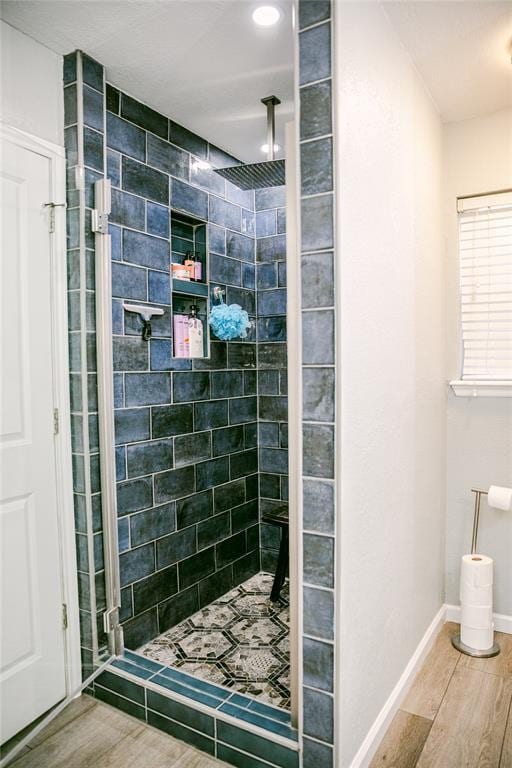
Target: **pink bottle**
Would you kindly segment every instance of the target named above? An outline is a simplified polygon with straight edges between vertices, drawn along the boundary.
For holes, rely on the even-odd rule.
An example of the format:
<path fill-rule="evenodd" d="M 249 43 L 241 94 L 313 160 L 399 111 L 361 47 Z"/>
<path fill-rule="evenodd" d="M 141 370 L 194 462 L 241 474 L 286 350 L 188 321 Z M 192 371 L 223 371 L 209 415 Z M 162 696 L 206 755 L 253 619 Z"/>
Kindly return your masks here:
<path fill-rule="evenodd" d="M 174 341 L 174 358 L 189 358 L 188 324 L 188 315 L 175 314 L 173 317 Z"/>
<path fill-rule="evenodd" d="M 195 281 L 201 281 L 202 279 L 202 263 L 196 252 L 194 262 L 194 277 Z"/>

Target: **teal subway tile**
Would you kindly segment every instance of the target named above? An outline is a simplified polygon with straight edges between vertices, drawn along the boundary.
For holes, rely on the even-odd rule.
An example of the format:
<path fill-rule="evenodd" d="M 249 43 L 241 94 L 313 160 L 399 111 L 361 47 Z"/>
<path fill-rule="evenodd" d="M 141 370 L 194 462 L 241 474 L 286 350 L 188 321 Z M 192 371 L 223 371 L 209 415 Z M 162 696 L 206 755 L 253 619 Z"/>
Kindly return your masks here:
<path fill-rule="evenodd" d="M 104 671 L 99 676 L 96 681 L 99 685 L 112 691 L 139 704 L 144 704 L 144 687 L 113 673 L 108 671 Z"/>
<path fill-rule="evenodd" d="M 288 726 L 284 725 L 276 720 L 272 720 L 248 709 L 240 708 L 228 702 L 220 706 L 220 711 L 239 719 L 252 724 L 261 728 L 289 739 L 296 740 L 296 733 Z"/>
<path fill-rule="evenodd" d="M 332 746 L 321 742 L 306 738 L 303 738 L 303 768 L 333 768 L 334 764 L 333 757 L 333 750 Z"/>
<path fill-rule="evenodd" d="M 97 683 L 95 683 L 94 690 L 95 697 L 108 704 L 128 714 L 141 720 L 145 721 L 146 717 L 146 712 L 145 707 L 135 703 L 116 694 L 108 689 L 104 688 Z"/>
<path fill-rule="evenodd" d="M 314 24 L 316 24 L 329 18 L 331 13 L 331 5 L 330 0 L 301 0 L 299 4 L 299 29 L 303 29 Z"/>
<path fill-rule="evenodd" d="M 231 696 L 231 692 L 224 688 L 205 681 L 201 679 L 175 669 L 170 667 L 165 667 L 161 672 L 162 675 L 172 680 L 190 687 L 198 689 L 199 691 L 220 699 L 227 699 Z"/>
<path fill-rule="evenodd" d="M 175 700 L 151 690 L 147 690 L 147 707 L 157 713 L 173 719 L 208 736 L 214 736 L 215 730 L 213 717 Z M 156 677 L 153 682 L 157 682 Z"/>
<path fill-rule="evenodd" d="M 133 652 L 125 648 L 124 655 L 125 659 L 131 663 L 136 665 L 155 674 L 159 672 L 164 669 L 163 665 L 156 662 L 143 656 Z"/>
<path fill-rule="evenodd" d="M 168 734 L 197 748 L 198 749 L 211 755 L 215 755 L 215 744 L 214 740 L 203 735 L 174 721 L 160 715 L 148 709 L 148 724 L 163 731 Z"/>
<path fill-rule="evenodd" d="M 200 691 L 173 680 L 158 673 L 151 681 L 176 693 L 213 708 L 217 708 L 222 700 L 201 692 Z"/>
<path fill-rule="evenodd" d="M 298 752 L 276 743 L 272 739 L 268 739 L 218 719 L 217 722 L 217 740 L 231 746 L 237 748 L 268 761 L 281 768 L 297 768 L 298 764 Z"/>
<path fill-rule="evenodd" d="M 324 23 L 316 27 L 313 27 L 300 33 L 299 38 L 299 79 L 300 85 L 302 85 L 324 79 L 331 75 L 331 32 L 329 23 Z"/>
<path fill-rule="evenodd" d="M 270 763 L 265 762 L 220 743 L 217 744 L 217 758 L 239 768 L 270 768 Z"/>
<path fill-rule="evenodd" d="M 249 702 L 249 709 L 271 719 L 277 720 L 282 723 L 289 725 L 291 724 L 291 716 L 289 711 L 268 705 L 254 699 Z"/>
<path fill-rule="evenodd" d="M 112 662 L 112 666 L 118 669 L 122 670 L 142 679 L 146 680 L 150 678 L 153 674 L 155 673 L 151 671 L 138 666 L 121 659 L 116 659 Z"/>
<path fill-rule="evenodd" d="M 248 697 L 242 695 L 237 693 L 231 695 L 229 702 L 239 707 L 246 708 L 250 705 L 253 700 Z"/>
<path fill-rule="evenodd" d="M 305 735 L 328 744 L 333 744 L 334 736 L 334 701 L 333 696 L 318 690 L 310 689 L 304 685 L 303 690 L 304 732 Z"/>

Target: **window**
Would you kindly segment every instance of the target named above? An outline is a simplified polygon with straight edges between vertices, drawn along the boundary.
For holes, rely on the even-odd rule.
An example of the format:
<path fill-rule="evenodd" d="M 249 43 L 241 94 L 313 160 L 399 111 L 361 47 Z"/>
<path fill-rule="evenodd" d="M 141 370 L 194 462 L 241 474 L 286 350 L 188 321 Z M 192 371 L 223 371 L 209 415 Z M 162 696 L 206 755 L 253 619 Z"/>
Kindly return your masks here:
<path fill-rule="evenodd" d="M 459 221 L 459 260 L 462 344 L 463 348 L 462 382 L 477 382 L 512 383 L 512 191 L 472 198 L 462 198 L 458 200 Z"/>

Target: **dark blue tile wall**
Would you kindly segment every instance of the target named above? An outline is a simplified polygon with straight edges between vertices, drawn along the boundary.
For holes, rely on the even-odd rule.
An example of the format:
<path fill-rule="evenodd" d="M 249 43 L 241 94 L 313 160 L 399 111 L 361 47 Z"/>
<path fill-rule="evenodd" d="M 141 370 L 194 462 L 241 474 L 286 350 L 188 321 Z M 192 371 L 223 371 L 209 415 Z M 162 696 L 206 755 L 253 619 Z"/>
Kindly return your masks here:
<path fill-rule="evenodd" d="M 303 637 L 302 641 L 303 697 L 303 768 L 333 768 L 335 761 L 334 693 L 335 665 L 335 492 L 335 380 L 336 376 L 334 284 L 335 279 L 334 238 L 334 175 L 332 121 L 331 22 L 332 3 L 328 0 L 299 0 L 299 68 L 298 77 L 300 108 L 301 246 L 302 348 L 303 570 Z"/>
<path fill-rule="evenodd" d="M 260 569 L 257 463 L 256 327 L 249 342 L 221 342 L 211 339 L 211 359 L 197 362 L 171 360 L 170 235 L 173 252 L 180 252 L 186 232 L 168 228 L 172 209 L 209 221 L 210 279 L 224 289 L 227 301 L 240 303 L 256 320 L 254 193 L 240 193 L 211 171 L 197 167 L 197 160 L 208 157 L 207 142 L 109 85 L 106 90 L 108 171 L 113 185 L 112 195 L 114 368 L 119 391 L 115 414 L 118 471 L 118 511 L 122 536 L 121 573 L 123 588 L 123 620 L 126 646 L 134 648 L 175 624 Z M 122 311 L 122 301 L 128 298 L 164 308 L 164 315 L 153 323 L 153 337 L 149 343 L 141 341 L 139 318 Z M 268 317 L 284 312 L 282 295 L 277 294 L 273 303 L 269 291 Z M 211 162 L 227 162 L 221 151 L 211 149 Z"/>
<path fill-rule="evenodd" d="M 76 52 L 65 57 L 64 65 L 65 141 L 67 168 L 67 259 L 71 418 L 74 500 L 79 594 L 82 665 L 83 678 L 88 677 L 94 669 L 105 641 L 102 625 L 102 613 L 105 609 L 105 594 L 99 470 L 95 343 L 94 246 L 92 235 L 88 230 L 84 244 L 80 238 L 79 223 L 81 213 L 89 223 L 94 200 L 94 182 L 103 177 L 105 161 L 103 128 L 104 102 L 103 67 L 85 54 Z M 75 184 L 78 176 L 84 179 L 84 188 L 79 190 Z M 83 342 L 88 350 L 85 358 L 80 354 Z M 83 122 L 78 122 L 78 115 L 83 114 Z"/>
<path fill-rule="evenodd" d="M 285 187 L 255 190 L 257 330 L 259 432 L 258 437 L 260 481 L 260 513 L 287 505 L 288 489 L 287 414 L 286 296 L 286 208 Z M 274 525 L 261 522 L 261 554 L 263 570 L 273 571 L 276 565 L 280 539 L 280 529 Z"/>
<path fill-rule="evenodd" d="M 114 291 L 113 315 L 120 368 L 114 375 L 118 479 L 120 499 L 119 536 L 123 584 L 121 610 L 129 643 L 136 646 L 205 605 L 259 568 L 259 550 L 246 551 L 255 538 L 258 502 L 285 503 L 287 429 L 283 409 L 287 394 L 285 325 L 278 291 L 286 286 L 285 246 L 286 216 L 278 190 L 260 190 L 255 207 L 251 197 L 194 165 L 194 157 L 209 159 L 219 166 L 238 162 L 179 125 L 103 83 L 100 66 L 84 55 L 84 158 L 79 158 L 75 100 L 77 53 L 65 58 L 67 168 L 87 161 L 85 204 L 92 207 L 91 185 L 101 174 L 103 148 L 113 184 L 111 223 Z M 335 626 L 335 581 L 334 256 L 331 42 L 331 1 L 299 0 L 300 105 L 301 175 L 301 264 L 303 339 L 304 572 L 303 675 L 303 768 L 332 768 L 335 743 L 333 718 Z M 248 307 L 262 296 L 264 310 L 249 342 L 228 343 L 225 356 L 214 349 L 215 364 L 170 363 L 169 280 L 161 243 L 145 251 L 132 246 L 130 262 L 124 255 L 124 232 L 130 231 L 139 244 L 154 242 L 140 235 L 168 241 L 168 210 L 173 206 L 205 219 L 210 215 L 211 279 L 229 290 L 246 288 Z M 75 508 L 84 662 L 91 661 L 95 620 L 83 601 L 90 591 L 92 571 L 102 566 L 99 493 L 86 496 L 85 487 L 99 488 L 97 456 L 87 444 L 82 454 L 84 417 L 96 414 L 94 328 L 75 314 L 70 335 L 70 393 L 75 424 L 74 445 Z M 88 230 L 84 252 L 79 249 L 78 209 L 81 199 L 70 172 L 68 191 L 68 287 L 71 292 L 94 290 L 93 238 Z M 166 311 L 146 354 L 124 337 L 137 337 L 141 329 L 124 315 L 119 305 L 124 297 L 155 303 Z M 144 392 L 151 372 L 167 373 L 166 400 L 154 402 Z M 262 414 L 256 451 L 251 407 L 239 411 L 235 401 L 255 395 Z M 177 370 L 191 375 L 190 385 L 176 384 L 179 394 L 209 391 L 208 399 L 171 400 Z M 201 461 L 190 465 L 191 445 L 176 438 L 209 431 L 209 447 L 200 437 Z M 159 471 L 130 477 L 149 447 L 156 452 Z M 141 704 L 107 690 L 102 691 L 119 708 L 129 702 L 135 716 L 143 716 Z M 98 117 L 99 94 L 106 98 L 108 128 L 105 143 Z M 262 550 L 275 551 L 276 542 L 268 530 L 262 530 Z M 230 536 L 217 542 L 211 522 L 230 527 Z M 87 536 L 94 536 L 94 566 L 88 563 Z M 88 354 L 83 362 L 80 356 L 80 334 L 86 334 Z M 92 531 L 87 528 L 86 502 L 91 505 Z M 85 261 L 85 286 L 80 281 L 80 262 Z M 207 374 L 206 384 L 192 375 L 201 370 Z M 256 242 L 256 258 L 252 257 L 248 239 Z M 266 471 L 256 472 L 258 456 Z M 313 347 L 309 341 L 313 336 L 323 342 Z M 228 393 L 220 390 L 225 373 Z"/>

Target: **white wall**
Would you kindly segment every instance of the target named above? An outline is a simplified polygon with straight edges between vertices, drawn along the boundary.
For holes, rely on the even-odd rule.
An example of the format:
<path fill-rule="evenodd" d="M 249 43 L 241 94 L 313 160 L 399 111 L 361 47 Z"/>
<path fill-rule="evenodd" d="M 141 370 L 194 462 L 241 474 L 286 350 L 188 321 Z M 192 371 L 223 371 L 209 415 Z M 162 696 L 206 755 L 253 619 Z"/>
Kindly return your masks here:
<path fill-rule="evenodd" d="M 442 256 L 441 187 L 441 123 L 434 106 L 379 3 L 339 3 L 336 47 L 337 55 L 339 195 L 338 199 L 341 283 L 341 402 L 342 416 L 340 541 L 341 545 L 341 697 L 339 713 L 341 732 L 341 768 L 347 768 L 443 601 L 445 476 L 444 286 Z"/>
<path fill-rule="evenodd" d="M 512 486 L 512 398 L 456 398 L 451 391 L 448 396 L 447 423 L 447 530 L 446 553 L 446 602 L 458 604 L 459 565 L 461 556 L 470 550 L 473 510 L 472 487 L 488 488 L 490 484 Z M 447 379 L 460 378 L 460 354 L 458 308 L 458 268 L 456 196 L 487 192 L 512 187 L 512 108 L 483 117 L 444 125 L 443 131 L 444 203 L 443 207 L 446 250 L 447 300 Z M 498 613 L 512 614 L 512 515 L 490 509 L 483 500 L 478 549 L 495 560 L 494 608 Z"/>
<path fill-rule="evenodd" d="M 20 129 L 59 145 L 63 145 L 63 106 L 62 57 L 4 22 L 0 21 L 1 120 L 6 124 Z"/>

